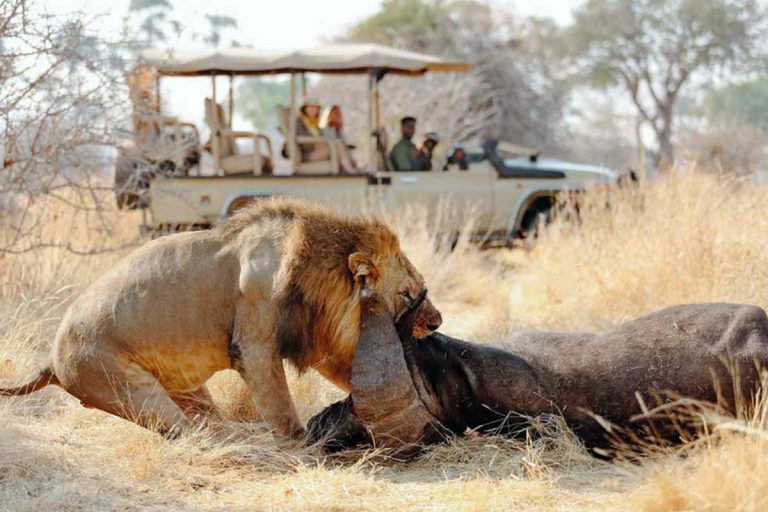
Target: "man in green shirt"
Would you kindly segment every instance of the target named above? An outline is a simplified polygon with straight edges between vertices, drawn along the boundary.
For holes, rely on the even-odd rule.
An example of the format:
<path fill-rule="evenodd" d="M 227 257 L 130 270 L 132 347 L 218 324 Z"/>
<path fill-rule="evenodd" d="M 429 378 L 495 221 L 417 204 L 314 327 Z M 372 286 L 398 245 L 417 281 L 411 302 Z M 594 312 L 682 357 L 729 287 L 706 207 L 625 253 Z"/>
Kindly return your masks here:
<path fill-rule="evenodd" d="M 425 154 L 411 141 L 416 131 L 416 119 L 410 115 L 401 119 L 401 124 L 402 138 L 395 144 L 390 153 L 389 158 L 395 171 L 425 171 L 429 170 L 429 163 Z"/>

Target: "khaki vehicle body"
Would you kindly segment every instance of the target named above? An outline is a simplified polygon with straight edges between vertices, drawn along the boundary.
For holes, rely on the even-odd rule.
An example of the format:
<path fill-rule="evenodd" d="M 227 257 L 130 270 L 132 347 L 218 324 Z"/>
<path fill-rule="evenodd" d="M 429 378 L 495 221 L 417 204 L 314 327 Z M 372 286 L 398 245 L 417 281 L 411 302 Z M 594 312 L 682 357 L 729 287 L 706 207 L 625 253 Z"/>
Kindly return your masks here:
<path fill-rule="evenodd" d="M 438 230 L 459 230 L 471 220 L 477 233 L 499 233 L 509 237 L 531 228 L 540 215 L 548 215 L 558 193 L 565 190 L 580 191 L 595 183 L 613 181 L 612 172 L 600 168 L 539 159 L 536 151 L 501 142 L 488 141 L 476 150 L 453 149 L 444 171 L 420 172 L 393 172 L 386 154 L 387 146 L 380 121 L 379 82 L 388 74 L 415 76 L 437 72 L 467 72 L 469 64 L 375 45 L 350 44 L 291 51 L 265 51 L 246 48 L 234 48 L 203 52 L 145 51 L 132 86 L 138 106 L 135 122 L 137 133 L 143 129 L 144 137 L 133 144 L 140 158 L 139 164 L 133 163 L 125 151 L 116 171 L 116 192 L 119 206 L 129 208 L 148 208 L 150 215 L 142 229 L 156 234 L 176 230 L 206 228 L 228 216 L 248 202 L 271 196 L 296 196 L 352 212 L 368 206 L 400 209 L 411 202 L 427 208 Z M 333 162 L 327 168 L 302 168 L 296 129 L 300 102 L 306 91 L 299 91 L 298 82 L 307 73 L 367 75 L 369 88 L 368 127 L 369 138 L 363 149 L 368 160 L 362 175 L 341 175 Z M 270 139 L 261 133 L 232 130 L 233 104 L 232 78 L 259 75 L 290 74 L 290 105 L 282 108 L 288 122 L 284 128 L 289 176 L 272 173 L 276 157 Z M 160 114 L 159 81 L 162 76 L 211 76 L 213 93 L 206 100 L 206 113 L 211 132 L 210 143 L 203 149 L 194 145 L 200 136 L 188 137 L 162 131 L 170 122 Z M 173 151 L 174 158 L 162 158 L 147 152 L 140 140 L 163 137 L 185 151 Z M 252 155 L 231 155 L 231 140 L 238 137 L 252 139 L 255 147 Z M 229 76 L 228 107 L 216 103 L 216 76 Z M 209 150 L 214 160 L 213 175 L 202 175 L 199 154 Z M 233 161 L 244 169 L 227 167 Z"/>
<path fill-rule="evenodd" d="M 410 203 L 428 209 L 431 218 L 444 230 L 460 230 L 471 220 L 477 233 L 501 233 L 512 236 L 528 228 L 526 214 L 546 213 L 554 203 L 557 194 L 564 191 L 581 191 L 595 185 L 612 182 L 613 178 L 611 171 L 596 167 L 576 166 L 562 162 L 544 162 L 550 175 L 536 176 L 535 166 L 529 176 L 502 176 L 487 157 L 463 170 L 454 165 L 442 172 L 382 172 L 369 176 L 268 176 L 184 177 L 156 180 L 150 189 L 150 210 L 153 223 L 152 228 L 161 230 L 206 227 L 225 218 L 251 200 L 274 196 L 295 196 L 321 203 L 345 211 L 357 211 L 365 207 L 403 208 Z M 532 161 L 528 167 L 537 165 Z M 563 170 L 554 170 L 558 166 Z"/>

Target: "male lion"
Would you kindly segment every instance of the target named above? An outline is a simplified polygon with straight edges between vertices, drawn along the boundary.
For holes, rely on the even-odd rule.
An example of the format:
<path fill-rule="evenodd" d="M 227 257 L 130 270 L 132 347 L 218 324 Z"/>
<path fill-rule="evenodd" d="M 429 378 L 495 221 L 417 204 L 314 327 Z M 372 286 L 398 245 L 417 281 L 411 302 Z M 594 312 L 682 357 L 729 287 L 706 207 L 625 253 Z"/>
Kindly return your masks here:
<path fill-rule="evenodd" d="M 297 437 L 303 434 L 286 383 L 282 359 L 287 358 L 301 371 L 312 366 L 341 389 L 350 390 L 351 364 L 360 333 L 359 286 L 373 287 L 385 300 L 393 319 L 398 319 L 425 290 L 424 280 L 401 251 L 396 235 L 382 222 L 369 219 L 347 219 L 294 200 L 266 200 L 243 210 L 211 231 L 175 234 L 145 244 L 87 288 L 69 308 L 60 326 L 48 365 L 25 384 L 12 389 L 0 389 L 0 395 L 28 394 L 50 384 L 59 385 L 83 403 L 165 433 L 187 425 L 190 401 L 205 394 L 204 384 L 216 371 L 233 368 L 243 377 L 264 420 L 283 435 Z M 440 327 L 441 315 L 428 300 L 419 308 L 419 332 L 426 334 Z"/>

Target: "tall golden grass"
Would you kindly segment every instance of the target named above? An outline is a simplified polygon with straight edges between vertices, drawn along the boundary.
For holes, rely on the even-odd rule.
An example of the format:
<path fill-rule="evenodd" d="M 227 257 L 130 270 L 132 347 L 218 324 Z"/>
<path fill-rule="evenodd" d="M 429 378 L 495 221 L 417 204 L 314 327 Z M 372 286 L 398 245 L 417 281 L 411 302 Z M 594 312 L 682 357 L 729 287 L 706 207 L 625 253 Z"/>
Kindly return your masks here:
<path fill-rule="evenodd" d="M 54 387 L 28 397 L 0 399 L 0 510 L 194 509 L 381 510 L 401 509 L 458 510 L 516 509 L 521 510 L 764 510 L 768 499 L 768 479 L 763 475 L 768 453 L 768 403 L 761 399 L 751 419 L 710 417 L 711 435 L 685 452 L 657 455 L 640 464 L 608 464 L 590 457 L 557 418 L 540 422 L 541 438 L 514 441 L 495 437 L 469 437 L 430 449 L 422 458 L 406 465 L 387 461 L 374 452 L 329 458 L 311 448 L 279 446 L 258 424 L 241 420 L 252 411 L 242 411 L 242 392 L 234 375 L 225 373 L 214 378 L 214 396 L 228 418 L 171 442 L 129 423 L 80 406 L 77 401 Z M 417 207 L 390 216 L 400 235 L 406 252 L 427 279 L 433 299 L 445 314 L 444 332 L 477 341 L 501 337 L 516 328 L 601 329 L 668 304 L 697 301 L 736 301 L 768 306 L 768 257 L 764 248 L 768 235 L 768 189 L 743 181 L 682 168 L 669 177 L 633 190 L 610 191 L 609 205 L 600 193 L 586 196 L 577 225 L 559 220 L 544 231 L 530 250 L 482 250 L 462 240 L 453 252 L 435 238 L 432 222 Z M 43 249 L 22 254 L 0 256 L 0 379 L 11 379 L 23 373 L 51 344 L 59 320 L 70 300 L 128 250 L 82 256 L 55 249 Z M 77 243 L 82 248 L 137 242 L 138 216 L 115 212 L 109 237 L 62 210 L 49 220 L 47 236 Z M 291 379 L 292 391 L 304 420 L 340 395 L 320 378 L 308 375 Z"/>

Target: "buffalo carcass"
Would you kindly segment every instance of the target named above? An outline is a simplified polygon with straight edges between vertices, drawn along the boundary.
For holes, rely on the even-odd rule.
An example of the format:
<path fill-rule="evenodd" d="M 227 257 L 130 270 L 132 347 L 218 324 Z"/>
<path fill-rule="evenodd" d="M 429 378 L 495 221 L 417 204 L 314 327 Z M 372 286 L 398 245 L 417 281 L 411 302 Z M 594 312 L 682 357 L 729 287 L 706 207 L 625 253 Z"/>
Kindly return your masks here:
<path fill-rule="evenodd" d="M 601 452 L 617 439 L 617 432 L 633 432 L 618 439 L 638 439 L 647 434 L 674 442 L 680 434 L 680 425 L 663 417 L 644 414 L 676 396 L 714 403 L 730 413 L 749 402 L 760 385 L 760 370 L 768 365 L 768 319 L 761 307 L 720 303 L 679 305 L 660 310 L 599 334 L 581 333 L 519 332 L 502 341 L 481 345 L 463 341 L 437 333 L 420 340 L 412 339 L 409 314 L 393 325 L 378 297 L 370 294 L 363 298 L 362 323 L 363 327 L 353 370 L 352 392 L 346 400 L 334 403 L 309 421 L 310 436 L 332 450 L 367 443 L 392 449 L 404 457 L 417 452 L 417 446 L 437 442 L 449 434 L 463 434 L 466 430 L 513 435 L 524 431 L 528 418 L 545 413 L 559 413 L 587 446 Z"/>

